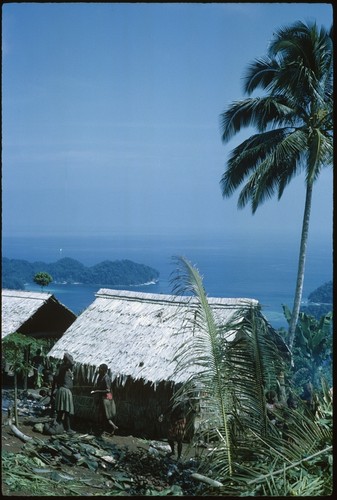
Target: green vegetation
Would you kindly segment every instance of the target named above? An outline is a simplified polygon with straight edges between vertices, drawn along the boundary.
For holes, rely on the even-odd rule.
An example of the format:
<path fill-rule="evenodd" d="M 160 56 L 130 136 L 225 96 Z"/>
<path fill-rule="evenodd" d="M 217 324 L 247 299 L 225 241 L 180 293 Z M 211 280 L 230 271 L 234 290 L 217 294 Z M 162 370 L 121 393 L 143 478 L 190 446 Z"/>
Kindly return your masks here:
<path fill-rule="evenodd" d="M 42 289 L 50 284 L 53 280 L 52 276 L 45 272 L 39 272 L 34 276 L 33 281 L 41 287 L 41 292 L 42 290 Z"/>
<path fill-rule="evenodd" d="M 310 382 L 315 389 L 319 389 L 322 376 L 332 387 L 332 312 L 323 315 L 319 320 L 301 311 L 296 328 L 295 340 L 293 350 L 293 365 L 289 374 L 292 384 L 296 387 L 302 387 L 305 383 Z M 291 318 L 291 314 L 287 306 L 283 306 L 284 314 L 289 324 Z M 283 331 L 283 336 L 287 339 L 287 332 Z M 280 332 L 282 335 L 282 328 Z"/>
<path fill-rule="evenodd" d="M 332 30 L 329 32 L 323 27 L 319 29 L 315 23 L 305 24 L 299 21 L 289 27 L 281 28 L 274 33 L 266 57 L 257 59 L 249 66 L 245 79 L 244 90 L 249 95 L 259 88 L 266 92 L 266 95 L 234 102 L 222 115 L 222 140 L 227 142 L 244 127 L 255 126 L 258 132 L 240 144 L 233 150 L 228 162 L 227 169 L 221 180 L 222 193 L 224 197 L 231 196 L 240 185 L 245 184 L 238 199 L 238 207 L 242 208 L 250 202 L 253 213 L 267 199 L 276 193 L 280 200 L 285 188 L 296 175 L 305 172 L 306 186 L 306 194 L 299 255 L 298 270 L 292 314 L 289 329 L 289 346 L 292 350 L 302 296 L 313 186 L 323 168 L 332 165 L 333 153 L 332 91 L 333 59 Z"/>
<path fill-rule="evenodd" d="M 40 340 L 36 340 L 35 338 L 15 332 L 6 336 L 2 341 L 2 355 L 9 364 L 14 374 L 14 411 L 15 425 L 18 426 L 17 405 L 18 376 L 22 376 L 25 380 L 25 386 L 29 371 L 33 368 L 30 362 L 30 356 L 31 352 L 36 352 L 37 349 L 42 349 L 46 341 Z"/>
<path fill-rule="evenodd" d="M 67 258 L 61 259 L 54 263 L 48 263 L 39 262 L 29 263 L 28 261 L 16 259 L 10 259 L 2 257 L 2 288 L 24 289 L 24 283 L 31 282 L 36 274 L 43 268 L 47 274 L 53 276 L 53 281 L 63 283 L 63 282 L 112 286 L 120 286 L 137 285 L 159 280 L 159 275 L 158 271 L 148 266 L 127 260 L 105 261 L 91 267 L 87 267 L 75 259 Z"/>
<path fill-rule="evenodd" d="M 25 492 L 25 496 L 62 496 L 66 497 L 71 496 L 85 496 L 87 487 L 85 484 L 77 483 L 74 481 L 70 484 L 66 484 L 64 477 L 67 477 L 56 471 L 52 471 L 48 474 L 42 475 L 35 472 L 37 468 L 48 470 L 44 462 L 37 456 L 29 457 L 24 453 L 9 453 L 4 450 L 2 452 L 2 470 L 4 483 L 10 491 L 14 491 Z"/>
<path fill-rule="evenodd" d="M 189 367 L 197 365 L 200 369 L 191 371 L 191 375 L 174 396 L 175 402 L 196 398 L 206 413 L 201 414 L 197 438 L 209 443 L 198 470 L 203 474 L 223 484 L 217 491 L 220 496 L 323 496 L 332 494 L 332 395 L 325 380 L 321 379 L 321 388 L 316 394 L 317 410 L 308 412 L 304 402 L 297 398 L 297 407 L 289 405 L 280 397 L 272 420 L 268 417 L 265 396 L 267 390 L 274 389 L 281 395 L 280 385 L 283 370 L 290 371 L 290 356 L 280 349 L 279 337 L 271 334 L 262 318 L 258 307 L 238 310 L 232 317 L 231 323 L 225 327 L 217 325 L 199 274 L 187 260 L 180 259 L 175 288 L 177 293 L 192 292 L 197 300 L 193 322 L 186 322 L 184 327 L 193 329 L 194 335 L 191 341 L 181 346 L 176 353 L 178 365 L 176 374 L 188 372 Z M 326 349 L 320 341 L 325 335 L 323 323 L 321 332 L 308 332 L 302 327 L 303 336 L 308 342 L 307 353 Z M 286 381 L 286 393 L 293 391 L 293 386 Z M 209 489 L 208 495 L 214 495 L 214 490 Z M 195 330 L 195 322 L 199 328 Z"/>
<path fill-rule="evenodd" d="M 28 353 L 29 340 L 26 336 L 16 333 L 7 336 L 2 342 L 2 354 L 9 363 L 14 374 L 14 418 L 15 424 L 18 428 L 17 394 L 18 386 L 17 380 L 18 374 L 28 375 L 29 368 Z"/>

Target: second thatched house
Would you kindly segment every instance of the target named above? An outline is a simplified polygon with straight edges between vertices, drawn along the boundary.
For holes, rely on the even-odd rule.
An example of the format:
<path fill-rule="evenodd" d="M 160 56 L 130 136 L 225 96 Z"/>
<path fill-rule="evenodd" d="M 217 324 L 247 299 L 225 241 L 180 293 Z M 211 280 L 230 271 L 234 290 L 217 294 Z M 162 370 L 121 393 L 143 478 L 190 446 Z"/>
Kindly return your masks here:
<path fill-rule="evenodd" d="M 70 310 L 56 299 L 52 294 L 18 290 L 2 289 L 1 328 L 2 339 L 13 333 L 17 332 L 32 338 L 39 339 L 47 339 L 54 342 L 60 338 L 67 329 L 76 319 L 76 315 Z M 2 356 L 2 372 L 4 376 L 13 375 L 10 364 Z M 25 353 L 28 359 L 32 353 L 28 349 Z"/>
<path fill-rule="evenodd" d="M 36 338 L 46 338 L 59 339 L 67 329 L 76 319 L 76 315 L 70 310 L 56 299 L 52 294 L 44 292 L 36 292 L 17 290 L 2 289 L 2 324 L 1 329 L 2 339 L 11 333 L 18 332 Z"/>
<path fill-rule="evenodd" d="M 75 361 L 75 382 L 74 393 L 75 413 L 80 417 L 95 420 L 95 411 L 92 398 L 90 394 L 95 371 L 101 363 L 106 363 L 110 370 L 113 382 L 113 390 L 117 408 L 116 423 L 122 431 L 138 436 L 156 438 L 163 434 L 157 417 L 167 407 L 175 385 L 184 382 L 190 373 L 186 372 L 175 375 L 176 364 L 173 360 L 179 345 L 190 335 L 182 326 L 188 317 L 193 318 L 193 298 L 184 296 L 154 294 L 102 289 L 97 292 L 95 301 L 82 313 L 53 347 L 48 355 L 57 359 L 62 359 L 65 352 L 71 353 Z M 220 326 L 228 323 L 238 309 L 248 308 L 259 305 L 255 299 L 208 298 L 208 302 L 212 309 L 216 321 Z"/>

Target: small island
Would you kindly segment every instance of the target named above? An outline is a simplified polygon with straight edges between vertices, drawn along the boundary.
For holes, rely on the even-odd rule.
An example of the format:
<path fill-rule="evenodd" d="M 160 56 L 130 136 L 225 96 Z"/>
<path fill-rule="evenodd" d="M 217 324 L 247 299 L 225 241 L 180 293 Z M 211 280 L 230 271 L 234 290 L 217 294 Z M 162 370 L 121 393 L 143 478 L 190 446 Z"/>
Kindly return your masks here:
<path fill-rule="evenodd" d="M 108 286 L 134 286 L 157 283 L 159 280 L 159 272 L 153 268 L 143 264 L 136 263 L 130 260 L 119 260 L 111 261 L 107 260 L 90 267 L 87 267 L 75 259 L 69 258 L 63 258 L 53 263 L 37 262 L 31 263 L 25 260 L 17 259 L 11 259 L 4 257 L 2 259 L 2 288 L 25 290 L 25 283 L 32 282 L 35 274 L 42 271 L 51 275 L 54 283 L 63 284 L 84 284 Z"/>

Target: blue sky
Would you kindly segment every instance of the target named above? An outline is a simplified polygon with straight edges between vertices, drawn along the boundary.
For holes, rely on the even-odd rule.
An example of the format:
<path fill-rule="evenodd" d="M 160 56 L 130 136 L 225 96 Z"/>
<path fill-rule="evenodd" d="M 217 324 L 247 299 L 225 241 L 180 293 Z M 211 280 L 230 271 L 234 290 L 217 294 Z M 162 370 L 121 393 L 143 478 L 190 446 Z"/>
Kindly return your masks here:
<path fill-rule="evenodd" d="M 225 145 L 221 142 L 220 115 L 232 101 L 243 98 L 242 77 L 247 66 L 254 58 L 264 55 L 274 31 L 297 20 L 314 21 L 328 28 L 332 25 L 332 6 L 327 3 L 206 3 L 202 4 L 34 3 L 11 3 L 3 5 L 2 132 L 2 230 L 4 235 L 81 234 L 189 234 L 238 233 L 287 236 L 299 235 L 304 205 L 304 176 L 295 179 L 286 190 L 280 202 L 274 199 L 263 204 L 253 217 L 249 208 L 237 210 L 237 193 L 227 200 L 222 198 L 219 184 L 229 152 L 252 131 L 245 131 Z M 311 221 L 311 238 L 332 237 L 332 171 L 325 169 L 315 187 Z"/>

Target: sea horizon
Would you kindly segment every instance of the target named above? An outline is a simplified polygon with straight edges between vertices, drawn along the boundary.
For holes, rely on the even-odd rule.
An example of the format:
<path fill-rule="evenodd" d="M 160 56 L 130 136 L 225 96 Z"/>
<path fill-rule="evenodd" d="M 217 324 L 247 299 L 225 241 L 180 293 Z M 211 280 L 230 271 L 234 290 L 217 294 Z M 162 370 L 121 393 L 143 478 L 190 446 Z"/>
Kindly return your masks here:
<path fill-rule="evenodd" d="M 163 294 L 172 294 L 172 279 L 175 267 L 174 258 L 182 255 L 197 268 L 202 277 L 206 293 L 210 297 L 245 298 L 256 298 L 261 305 L 263 313 L 274 328 L 288 327 L 283 314 L 282 303 L 292 309 L 297 270 L 298 253 L 297 242 L 293 241 L 257 240 L 248 242 L 240 235 L 230 238 L 224 236 L 204 238 L 198 237 L 142 235 L 86 236 L 58 236 L 53 235 L 41 237 L 2 236 L 2 256 L 12 259 L 21 259 L 33 262 L 53 263 L 64 257 L 70 257 L 89 267 L 105 260 L 128 260 L 153 267 L 160 273 L 159 283 L 129 287 L 110 287 L 116 289 L 122 289 Z M 313 240 L 308 246 L 303 294 L 303 304 L 311 292 L 323 284 L 332 280 L 332 249 L 329 244 L 321 240 Z M 99 288 L 109 287 L 77 284 L 64 284 L 50 283 L 45 292 L 53 293 L 58 300 L 78 315 L 92 303 Z M 37 291 L 41 288 L 32 282 L 26 285 L 26 290 Z"/>

